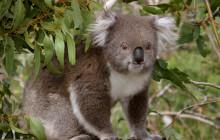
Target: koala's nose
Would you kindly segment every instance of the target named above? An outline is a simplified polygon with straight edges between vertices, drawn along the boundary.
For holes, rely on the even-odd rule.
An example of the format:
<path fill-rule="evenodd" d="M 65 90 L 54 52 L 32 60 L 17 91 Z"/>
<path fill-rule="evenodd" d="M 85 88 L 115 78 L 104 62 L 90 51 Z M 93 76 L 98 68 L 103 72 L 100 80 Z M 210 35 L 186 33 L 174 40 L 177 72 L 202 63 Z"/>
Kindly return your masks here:
<path fill-rule="evenodd" d="M 144 51 L 142 47 L 136 47 L 133 52 L 133 56 L 134 60 L 137 64 L 139 64 L 144 61 Z"/>

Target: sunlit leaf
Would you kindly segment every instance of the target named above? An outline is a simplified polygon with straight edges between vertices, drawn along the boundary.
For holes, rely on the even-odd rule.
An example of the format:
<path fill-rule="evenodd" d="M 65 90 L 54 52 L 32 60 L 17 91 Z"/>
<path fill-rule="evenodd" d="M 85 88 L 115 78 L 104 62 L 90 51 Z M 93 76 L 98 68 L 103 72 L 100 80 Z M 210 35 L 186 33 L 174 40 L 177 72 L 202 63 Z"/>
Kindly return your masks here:
<path fill-rule="evenodd" d="M 44 64 L 47 65 L 50 63 L 54 53 L 54 46 L 53 39 L 51 35 L 49 37 L 46 33 L 44 39 L 43 44 L 44 48 L 45 56 Z"/>
<path fill-rule="evenodd" d="M 76 51 L 75 44 L 74 40 L 72 36 L 68 34 L 66 34 L 67 45 L 68 49 L 68 56 L 70 64 L 72 64 L 72 65 L 76 63 Z"/>
<path fill-rule="evenodd" d="M 164 12 L 169 9 L 170 5 L 166 3 L 161 3 L 163 4 L 158 4 L 157 7 L 158 7 Z"/>
<path fill-rule="evenodd" d="M 79 4 L 77 0 L 72 0 L 71 6 L 72 6 L 73 11 L 73 15 L 72 15 L 74 19 L 74 22 L 75 28 L 80 28 L 81 25 L 83 21 L 80 8 Z"/>
<path fill-rule="evenodd" d="M 64 53 L 65 47 L 63 35 L 61 31 L 56 31 L 55 35 L 56 33 L 55 40 L 55 50 L 57 58 L 62 67 L 64 67 Z"/>
<path fill-rule="evenodd" d="M 46 137 L 43 125 L 42 124 L 38 119 L 31 117 L 29 121 L 30 121 L 30 130 L 33 135 L 39 140 L 46 140 Z"/>
<path fill-rule="evenodd" d="M 15 29 L 19 26 L 20 26 L 23 21 L 23 20 L 25 16 L 25 8 L 23 2 L 23 0 L 17 0 L 15 4 L 14 15 L 15 19 L 14 20 L 14 25 L 13 29 Z"/>
<path fill-rule="evenodd" d="M 61 28 L 61 25 L 53 22 L 44 22 L 41 24 L 44 29 L 50 31 L 55 31 Z"/>
<path fill-rule="evenodd" d="M 144 6 L 143 9 L 145 11 L 152 14 L 162 14 L 163 12 L 159 7 L 155 6 Z"/>

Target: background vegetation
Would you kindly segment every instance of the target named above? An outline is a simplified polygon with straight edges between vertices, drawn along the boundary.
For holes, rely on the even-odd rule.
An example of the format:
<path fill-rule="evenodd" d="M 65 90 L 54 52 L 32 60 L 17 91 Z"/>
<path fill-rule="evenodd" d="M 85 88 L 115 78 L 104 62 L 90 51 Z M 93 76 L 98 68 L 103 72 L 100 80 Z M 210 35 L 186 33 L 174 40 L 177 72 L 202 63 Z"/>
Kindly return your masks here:
<path fill-rule="evenodd" d="M 220 52 L 220 39 L 219 34 L 220 28 L 220 0 L 172 0 L 162 3 L 140 0 L 135 3 L 129 4 L 134 0 L 119 1 L 113 9 L 131 14 L 150 15 L 148 14 L 165 15 L 171 15 L 175 17 L 178 29 L 179 37 L 177 46 L 163 49 L 155 67 L 150 94 L 150 109 L 149 111 L 147 129 L 154 133 L 158 133 L 165 136 L 171 140 L 220 140 L 220 134 Z M 22 93 L 25 81 L 33 70 L 36 77 L 41 66 L 46 66 L 52 73 L 61 73 L 64 63 L 64 53 L 65 47 L 67 48 L 69 61 L 72 65 L 76 63 L 75 55 L 75 48 L 79 42 L 83 41 L 86 43 L 85 52 L 90 46 L 90 39 L 86 31 L 87 26 L 92 20 L 94 16 L 94 12 L 102 9 L 102 2 L 91 0 L 1 0 L 0 3 L 0 139 L 23 138 L 30 138 L 45 139 L 44 132 L 40 122 L 34 118 L 26 116 L 19 116 L 19 107 L 22 101 Z M 127 124 L 123 117 L 120 106 L 116 105 L 112 110 L 113 114 L 112 119 L 115 131 L 125 140 L 129 135 Z M 56 68 L 50 63 L 51 59 L 55 54 L 60 63 L 60 67 Z M 19 128 L 18 123 L 18 118 L 22 118 L 28 122 L 27 128 Z"/>

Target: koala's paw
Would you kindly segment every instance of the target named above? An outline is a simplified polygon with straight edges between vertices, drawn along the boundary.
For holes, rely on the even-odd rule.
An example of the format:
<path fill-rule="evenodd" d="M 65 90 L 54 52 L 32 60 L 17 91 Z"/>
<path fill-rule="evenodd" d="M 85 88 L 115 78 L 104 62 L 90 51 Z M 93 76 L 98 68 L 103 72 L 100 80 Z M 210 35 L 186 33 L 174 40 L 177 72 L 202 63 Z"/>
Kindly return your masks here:
<path fill-rule="evenodd" d="M 134 136 L 130 137 L 129 140 L 166 140 L 166 138 L 164 137 L 162 137 L 158 135 L 152 135 L 142 138 L 138 138 Z"/>
<path fill-rule="evenodd" d="M 93 140 L 91 136 L 85 134 L 81 134 L 83 135 L 76 136 L 70 139 L 71 140 Z"/>
<path fill-rule="evenodd" d="M 120 139 L 116 136 L 109 136 L 111 137 L 106 137 L 100 139 L 102 140 L 122 140 Z"/>
<path fill-rule="evenodd" d="M 161 135 L 151 135 L 149 138 L 149 140 L 166 140 L 166 138 L 164 137 L 159 136 Z M 148 140 L 148 139 L 147 138 L 147 140 Z"/>

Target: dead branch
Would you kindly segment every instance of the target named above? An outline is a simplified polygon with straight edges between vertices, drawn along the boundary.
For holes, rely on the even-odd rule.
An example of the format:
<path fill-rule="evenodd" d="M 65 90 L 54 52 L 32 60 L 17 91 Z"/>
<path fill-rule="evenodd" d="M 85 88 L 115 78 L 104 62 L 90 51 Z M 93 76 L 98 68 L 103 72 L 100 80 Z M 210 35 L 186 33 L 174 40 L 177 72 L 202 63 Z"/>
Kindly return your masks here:
<path fill-rule="evenodd" d="M 185 119 L 191 119 L 199 121 L 209 125 L 215 128 L 216 129 L 220 129 L 220 126 L 217 125 L 212 121 L 208 119 L 203 118 L 199 116 L 194 115 L 185 113 L 179 114 L 179 112 L 172 112 L 166 111 L 168 112 L 158 112 L 157 111 L 158 115 L 165 116 L 170 116 L 174 117 L 178 119 L 182 118 Z M 172 121 L 171 124 L 173 123 Z M 153 115 L 155 115 L 154 113 Z"/>
<path fill-rule="evenodd" d="M 200 82 L 192 80 L 190 80 L 191 83 L 197 86 L 209 86 L 215 88 L 220 89 L 220 85 L 215 84 L 206 82 Z"/>

